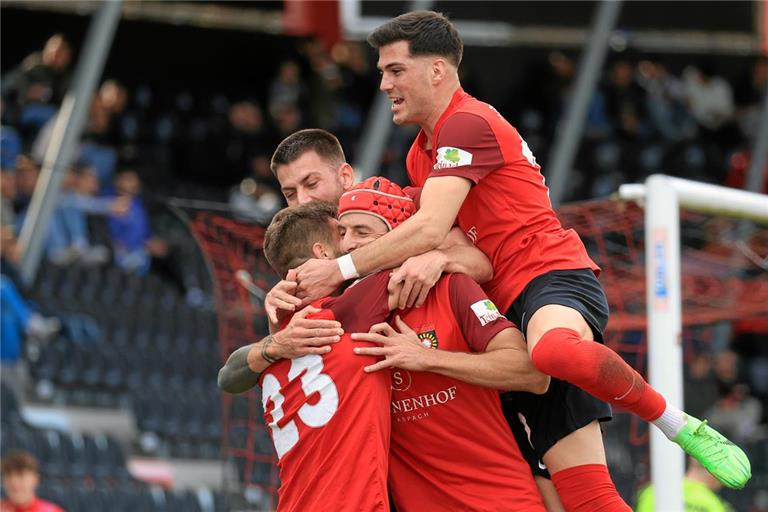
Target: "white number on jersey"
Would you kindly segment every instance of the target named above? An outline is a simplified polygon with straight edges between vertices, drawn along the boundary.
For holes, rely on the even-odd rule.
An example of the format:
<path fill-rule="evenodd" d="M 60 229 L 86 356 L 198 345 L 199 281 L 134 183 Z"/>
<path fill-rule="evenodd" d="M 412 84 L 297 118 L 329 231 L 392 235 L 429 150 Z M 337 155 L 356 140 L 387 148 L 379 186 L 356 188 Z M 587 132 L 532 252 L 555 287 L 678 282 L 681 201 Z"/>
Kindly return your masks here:
<path fill-rule="evenodd" d="M 322 373 L 323 367 L 323 358 L 318 355 L 308 355 L 292 360 L 288 376 L 289 382 L 300 378 L 304 394 L 308 397 L 312 394 L 318 392 L 320 397 L 316 404 L 304 403 L 298 411 L 298 415 L 302 422 L 309 427 L 316 428 L 321 427 L 328 423 L 337 411 L 339 398 L 337 387 L 329 375 Z M 286 398 L 280 393 L 280 382 L 272 373 L 266 373 L 262 383 L 262 399 L 264 410 L 267 411 L 267 404 L 270 399 L 275 407 L 271 410 L 272 420 L 269 424 L 272 434 L 278 458 L 280 458 L 299 441 L 299 432 L 295 422 L 291 420 L 281 427 L 277 425 L 284 415 L 283 405 Z"/>

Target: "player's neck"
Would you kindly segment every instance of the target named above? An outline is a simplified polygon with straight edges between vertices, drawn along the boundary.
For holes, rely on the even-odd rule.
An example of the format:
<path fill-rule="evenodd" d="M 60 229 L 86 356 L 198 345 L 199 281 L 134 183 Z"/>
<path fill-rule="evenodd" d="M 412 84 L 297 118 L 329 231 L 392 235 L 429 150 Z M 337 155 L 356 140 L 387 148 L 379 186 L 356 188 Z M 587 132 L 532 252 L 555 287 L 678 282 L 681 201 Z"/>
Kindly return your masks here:
<path fill-rule="evenodd" d="M 434 145 L 434 133 L 436 125 L 450 104 L 456 92 L 461 85 L 457 82 L 449 87 L 447 87 L 436 96 L 435 100 L 434 107 L 424 123 L 420 123 L 420 127 L 424 132 L 426 136 L 426 143 L 424 149 L 429 150 L 433 149 Z"/>

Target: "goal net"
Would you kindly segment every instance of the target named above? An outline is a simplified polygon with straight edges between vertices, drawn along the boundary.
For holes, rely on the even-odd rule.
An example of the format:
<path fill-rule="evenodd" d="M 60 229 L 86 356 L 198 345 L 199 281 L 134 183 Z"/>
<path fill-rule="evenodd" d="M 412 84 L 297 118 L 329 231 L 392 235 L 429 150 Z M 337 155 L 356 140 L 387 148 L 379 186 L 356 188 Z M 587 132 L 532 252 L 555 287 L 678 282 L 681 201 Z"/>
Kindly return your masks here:
<path fill-rule="evenodd" d="M 683 405 L 693 414 L 706 415 L 719 398 L 711 393 L 713 365 L 718 364 L 736 336 L 747 333 L 766 336 L 768 313 L 768 217 L 752 224 L 725 214 L 735 213 L 727 198 L 730 189 L 723 189 L 724 206 L 714 201 L 704 206 L 719 213 L 697 213 L 677 206 L 677 197 L 663 207 L 670 209 L 661 215 L 671 226 L 666 226 L 649 212 L 654 198 L 642 194 L 631 199 L 646 199 L 645 209 L 632 202 L 596 201 L 563 206 L 558 213 L 564 225 L 578 231 L 592 256 L 603 269 L 600 278 L 612 310 L 606 334 L 606 343 L 620 354 L 676 405 Z M 606 426 L 606 450 L 611 472 L 623 497 L 632 503 L 639 487 L 653 478 L 657 491 L 658 510 L 681 509 L 681 505 L 662 505 L 662 499 L 679 500 L 683 468 L 683 453 L 665 438 L 658 440 L 656 451 L 648 451 L 649 438 L 657 433 L 636 417 L 616 411 L 615 420 Z M 753 462 L 754 481 L 768 478 L 768 469 L 760 461 L 765 459 L 766 443 L 747 437 L 741 440 Z M 745 492 L 729 494 L 726 498 L 739 509 L 750 508 L 752 485 Z M 648 331 L 657 337 L 657 356 L 649 357 Z M 674 237 L 680 240 L 679 265 L 674 259 Z M 661 471 L 667 471 L 664 484 L 657 484 Z M 665 318 L 676 312 L 681 313 L 677 320 Z M 665 499 L 662 491 L 665 486 L 672 489 Z M 679 281 L 679 299 L 673 292 Z M 768 210 L 768 199 L 763 196 L 764 206 Z M 683 404 L 683 394 L 690 404 Z"/>
<path fill-rule="evenodd" d="M 240 221 L 219 213 L 197 212 L 189 222 L 190 229 L 201 248 L 213 278 L 219 332 L 221 363 L 225 361 L 233 351 L 242 346 L 259 340 L 269 334 L 263 303 L 263 296 L 279 279 L 269 266 L 262 252 L 263 237 L 266 230 L 261 226 Z M 231 490 L 244 488 L 250 505 L 261 510 L 272 510 L 276 507 L 279 481 L 274 450 L 270 436 L 264 424 L 260 388 L 237 395 L 223 394 L 222 406 L 223 424 L 222 452 L 227 464 L 235 469 L 234 479 L 225 482 Z"/>

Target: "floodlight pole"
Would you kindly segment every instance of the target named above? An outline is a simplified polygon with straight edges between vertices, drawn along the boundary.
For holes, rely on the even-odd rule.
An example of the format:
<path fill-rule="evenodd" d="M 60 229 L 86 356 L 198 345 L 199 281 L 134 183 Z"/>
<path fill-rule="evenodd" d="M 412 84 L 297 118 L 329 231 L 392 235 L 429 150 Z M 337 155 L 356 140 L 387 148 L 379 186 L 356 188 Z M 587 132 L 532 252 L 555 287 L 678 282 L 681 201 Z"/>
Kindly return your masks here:
<path fill-rule="evenodd" d="M 553 206 L 557 207 L 568 189 L 568 178 L 581 138 L 589 105 L 599 79 L 607 51 L 609 40 L 620 13 L 622 5 L 622 0 L 602 0 L 597 6 L 591 29 L 592 34 L 579 64 L 574 87 L 574 92 L 568 104 L 556 136 L 548 166 L 548 181 L 550 188 L 550 198 Z"/>
<path fill-rule="evenodd" d="M 115 30 L 121 14 L 122 0 L 105 0 L 91 22 L 82 52 L 75 71 L 72 86 L 65 96 L 55 119 L 50 142 L 46 150 L 38 182 L 35 188 L 19 238 L 23 253 L 19 270 L 24 284 L 32 285 L 41 260 L 45 242 L 47 238 L 49 222 L 58 201 L 59 190 L 67 168 L 71 162 L 85 123 L 94 91 L 99 80 L 113 39 Z"/>

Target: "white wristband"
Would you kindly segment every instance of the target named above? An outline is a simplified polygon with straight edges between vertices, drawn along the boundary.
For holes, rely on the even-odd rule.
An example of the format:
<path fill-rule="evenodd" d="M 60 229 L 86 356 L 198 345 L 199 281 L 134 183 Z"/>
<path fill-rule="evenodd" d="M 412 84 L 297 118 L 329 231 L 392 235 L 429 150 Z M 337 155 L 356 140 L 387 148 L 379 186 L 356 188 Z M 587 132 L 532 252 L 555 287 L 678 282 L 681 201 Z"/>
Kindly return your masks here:
<path fill-rule="evenodd" d="M 347 254 L 336 259 L 343 278 L 345 280 L 359 277 L 359 274 L 353 262 L 351 254 Z"/>

